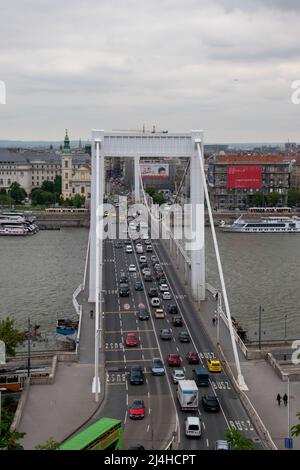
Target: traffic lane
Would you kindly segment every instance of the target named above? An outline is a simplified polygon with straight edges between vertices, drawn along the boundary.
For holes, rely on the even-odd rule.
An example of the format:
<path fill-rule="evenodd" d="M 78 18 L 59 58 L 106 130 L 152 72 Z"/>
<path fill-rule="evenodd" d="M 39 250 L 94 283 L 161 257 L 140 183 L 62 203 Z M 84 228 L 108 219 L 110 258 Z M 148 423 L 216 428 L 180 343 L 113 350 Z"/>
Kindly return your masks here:
<path fill-rule="evenodd" d="M 205 351 L 214 353 L 214 348 L 209 337 L 203 329 L 196 310 L 193 304 L 185 293 L 185 289 L 180 280 L 172 265 L 168 264 L 165 269 L 168 277 L 179 294 L 177 301 L 179 306 L 182 311 L 190 331 L 199 331 L 201 338 L 197 334 L 194 339 L 199 352 L 201 351 Z M 237 394 L 233 388 L 228 389 L 227 387 L 222 390 L 224 393 L 217 393 L 221 405 L 224 411 L 226 418 L 226 428 L 229 427 L 236 429 L 243 430 L 245 434 L 252 438 L 258 439 L 258 437 L 250 420 L 242 404 L 239 399 Z M 221 377 L 224 379 L 220 382 L 227 382 L 231 383 L 224 370 Z M 162 257 L 163 255 L 159 249 L 160 245 L 157 245 L 158 251 Z"/>

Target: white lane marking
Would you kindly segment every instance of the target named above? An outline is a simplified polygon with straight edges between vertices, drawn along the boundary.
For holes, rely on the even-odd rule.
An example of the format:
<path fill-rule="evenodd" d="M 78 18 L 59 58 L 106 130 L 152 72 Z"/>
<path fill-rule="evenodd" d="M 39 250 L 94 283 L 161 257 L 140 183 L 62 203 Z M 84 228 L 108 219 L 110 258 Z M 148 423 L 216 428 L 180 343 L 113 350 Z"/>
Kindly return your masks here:
<path fill-rule="evenodd" d="M 150 398 L 150 392 L 148 390 L 147 396 L 148 394 L 148 398 Z"/>
<path fill-rule="evenodd" d="M 124 424 L 126 424 L 127 418 L 127 412 L 128 414 L 127 410 L 126 410 L 124 422 Z"/>
<path fill-rule="evenodd" d="M 126 394 L 126 404 L 128 407 L 128 394 Z"/>
<path fill-rule="evenodd" d="M 207 438 L 206 441 L 207 447 L 209 447 L 209 440 Z"/>
<path fill-rule="evenodd" d="M 203 429 L 205 430 L 206 429 L 205 424 L 202 420 Z"/>
<path fill-rule="evenodd" d="M 149 416 L 151 413 L 151 408 L 149 408 Z"/>
<path fill-rule="evenodd" d="M 145 432 L 149 432 L 150 428 L 150 425 L 147 426 L 147 431 Z"/>

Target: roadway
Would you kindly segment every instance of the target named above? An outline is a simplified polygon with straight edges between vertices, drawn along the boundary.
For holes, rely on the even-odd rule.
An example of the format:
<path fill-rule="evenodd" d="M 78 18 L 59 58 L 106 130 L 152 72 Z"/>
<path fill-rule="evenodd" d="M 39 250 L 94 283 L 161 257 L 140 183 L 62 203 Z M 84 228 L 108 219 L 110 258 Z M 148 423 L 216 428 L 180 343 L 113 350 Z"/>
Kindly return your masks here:
<path fill-rule="evenodd" d="M 162 301 L 162 305 L 165 309 L 169 303 L 176 303 L 184 322 L 184 327 L 171 327 L 172 315 L 168 314 L 164 319 L 155 319 L 153 315 L 154 309 L 150 306 L 147 292 L 151 286 L 158 287 L 157 281 L 144 282 L 134 245 L 132 254 L 125 253 L 125 240 L 122 240 L 122 248 L 116 248 L 114 240 L 105 240 L 104 245 L 104 333 L 107 386 L 106 398 L 102 414 L 121 419 L 125 423 L 124 440 L 124 448 L 139 443 L 147 449 L 162 449 L 175 428 L 176 420 L 179 419 L 179 448 L 185 450 L 212 449 L 215 441 L 224 438 L 225 428 L 237 429 L 248 437 L 257 440 L 257 434 L 238 397 L 225 373 L 211 374 L 210 387 L 200 389 L 200 397 L 204 394 L 213 394 L 218 396 L 222 410 L 217 413 L 205 413 L 200 402 L 198 413 L 202 420 L 203 427 L 201 440 L 187 439 L 184 434 L 184 419 L 188 414 L 180 410 L 176 395 L 176 387 L 169 378 L 173 368 L 166 366 L 166 358 L 169 353 L 179 353 L 183 361 L 182 366 L 188 378 L 192 378 L 192 370 L 195 366 L 189 365 L 186 359 L 187 351 L 197 351 L 200 356 L 201 364 L 205 365 L 207 357 L 216 357 L 216 352 L 200 323 L 194 305 L 188 297 L 180 278 L 170 261 L 168 254 L 157 239 L 152 241 L 153 252 L 147 253 L 144 249 L 144 255 L 150 260 L 152 253 L 156 255 L 164 269 L 173 300 Z M 145 400 L 147 414 L 143 421 L 131 421 L 128 416 L 128 407 L 136 397 Z M 127 379 L 128 371 L 133 363 L 144 366 L 146 380 L 143 385 L 131 385 Z M 166 377 L 153 377 L 150 371 L 151 359 L 159 356 L 164 360 L 166 369 Z M 119 298 L 118 287 L 121 270 L 129 277 L 130 297 Z M 137 333 L 139 340 L 138 348 L 125 348 L 125 336 L 128 331 Z M 139 321 L 137 315 L 137 307 L 142 302 L 151 314 L 150 321 Z M 173 337 L 171 341 L 164 341 L 159 338 L 159 333 L 162 328 L 172 329 Z M 184 329 L 190 333 L 191 343 L 180 343 L 177 338 L 179 331 Z M 134 291 L 134 282 L 138 279 L 143 282 L 144 291 Z M 128 273 L 128 264 L 135 264 L 137 273 Z"/>

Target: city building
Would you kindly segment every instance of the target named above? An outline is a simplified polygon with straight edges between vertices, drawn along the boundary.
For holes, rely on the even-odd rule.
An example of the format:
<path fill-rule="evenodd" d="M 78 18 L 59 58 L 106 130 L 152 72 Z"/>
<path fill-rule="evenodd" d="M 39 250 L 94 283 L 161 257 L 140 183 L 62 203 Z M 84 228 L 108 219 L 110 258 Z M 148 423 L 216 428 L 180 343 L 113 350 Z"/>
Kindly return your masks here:
<path fill-rule="evenodd" d="M 290 160 L 281 155 L 275 156 L 262 156 L 220 155 L 213 160 L 209 162 L 208 171 L 208 181 L 212 206 L 217 209 L 230 209 L 237 208 L 244 209 L 255 204 L 255 200 L 254 196 L 258 192 L 262 193 L 263 198 L 271 193 L 275 192 L 280 195 L 279 204 L 286 205 L 290 181 L 291 164 Z"/>
<path fill-rule="evenodd" d="M 300 160 L 296 161 L 294 161 L 291 168 L 290 181 L 290 189 L 296 191 L 300 191 Z"/>

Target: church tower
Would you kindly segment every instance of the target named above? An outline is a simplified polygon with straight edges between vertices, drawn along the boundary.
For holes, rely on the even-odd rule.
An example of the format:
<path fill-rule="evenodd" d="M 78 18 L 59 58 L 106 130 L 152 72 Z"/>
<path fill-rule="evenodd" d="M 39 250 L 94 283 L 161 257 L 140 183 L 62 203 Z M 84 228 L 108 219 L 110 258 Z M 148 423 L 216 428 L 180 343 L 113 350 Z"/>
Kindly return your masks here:
<path fill-rule="evenodd" d="M 70 146 L 70 142 L 68 134 L 68 130 L 66 128 L 66 132 L 64 140 L 64 145 L 62 155 L 62 195 L 63 199 L 72 198 L 72 194 L 71 183 L 73 170 L 72 169 L 72 156 Z"/>

